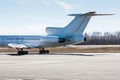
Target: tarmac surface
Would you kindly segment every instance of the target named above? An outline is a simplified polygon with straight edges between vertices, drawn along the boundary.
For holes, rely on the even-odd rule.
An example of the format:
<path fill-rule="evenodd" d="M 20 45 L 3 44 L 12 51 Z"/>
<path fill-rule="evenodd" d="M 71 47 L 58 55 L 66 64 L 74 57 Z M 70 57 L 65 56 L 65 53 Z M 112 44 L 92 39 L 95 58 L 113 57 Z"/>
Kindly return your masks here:
<path fill-rule="evenodd" d="M 23 56 L 14 55 L 13 53 L 9 53 L 1 52 L 0 55 L 0 80 L 120 80 L 120 53 L 62 53 L 43 55 L 31 55 L 33 54 L 27 55 L 21 55 Z"/>

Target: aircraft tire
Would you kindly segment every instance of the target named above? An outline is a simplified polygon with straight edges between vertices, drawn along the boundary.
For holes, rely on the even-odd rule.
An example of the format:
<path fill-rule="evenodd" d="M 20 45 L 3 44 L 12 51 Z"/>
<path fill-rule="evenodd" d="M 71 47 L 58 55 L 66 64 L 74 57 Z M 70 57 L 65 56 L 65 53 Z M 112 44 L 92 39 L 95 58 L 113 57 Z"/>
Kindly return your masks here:
<path fill-rule="evenodd" d="M 49 50 L 41 50 L 40 49 L 39 54 L 48 54 L 49 52 Z"/>
<path fill-rule="evenodd" d="M 17 54 L 19 55 L 23 55 L 28 54 L 28 51 L 18 51 Z"/>

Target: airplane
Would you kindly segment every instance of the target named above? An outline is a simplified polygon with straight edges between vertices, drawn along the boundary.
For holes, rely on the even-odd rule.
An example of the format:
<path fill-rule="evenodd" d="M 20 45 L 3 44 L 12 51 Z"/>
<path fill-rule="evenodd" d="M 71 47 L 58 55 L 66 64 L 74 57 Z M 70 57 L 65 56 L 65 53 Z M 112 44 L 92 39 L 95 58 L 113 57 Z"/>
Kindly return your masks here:
<path fill-rule="evenodd" d="M 86 41 L 86 39 L 83 35 L 83 33 L 88 23 L 92 16 L 110 15 L 113 15 L 111 14 L 96 14 L 96 12 L 87 12 L 89 13 L 81 14 L 70 14 L 67 16 L 74 16 L 75 18 L 66 26 L 62 28 L 60 27 L 47 27 L 46 30 L 47 34 L 46 36 L 42 36 L 26 35 L 1 35 L 0 38 L 0 47 L 9 47 L 17 49 L 17 54 L 20 55 L 28 54 L 28 51 L 23 50 L 25 49 L 36 48 L 39 48 L 39 54 L 42 54 L 49 53 L 49 50 L 45 50 L 44 48 L 51 47 L 63 46 L 73 44 L 81 43 L 85 41 Z"/>

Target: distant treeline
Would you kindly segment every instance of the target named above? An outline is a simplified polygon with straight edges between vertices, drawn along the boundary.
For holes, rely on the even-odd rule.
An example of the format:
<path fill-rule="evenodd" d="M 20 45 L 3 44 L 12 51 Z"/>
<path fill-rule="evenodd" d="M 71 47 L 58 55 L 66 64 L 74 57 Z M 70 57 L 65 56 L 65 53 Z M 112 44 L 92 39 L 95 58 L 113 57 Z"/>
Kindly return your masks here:
<path fill-rule="evenodd" d="M 120 45 L 120 32 L 116 32 L 112 33 L 108 32 L 103 33 L 99 32 L 94 32 L 91 34 L 85 33 L 84 35 L 86 38 L 86 42 L 85 42 L 81 44 L 88 45 Z"/>

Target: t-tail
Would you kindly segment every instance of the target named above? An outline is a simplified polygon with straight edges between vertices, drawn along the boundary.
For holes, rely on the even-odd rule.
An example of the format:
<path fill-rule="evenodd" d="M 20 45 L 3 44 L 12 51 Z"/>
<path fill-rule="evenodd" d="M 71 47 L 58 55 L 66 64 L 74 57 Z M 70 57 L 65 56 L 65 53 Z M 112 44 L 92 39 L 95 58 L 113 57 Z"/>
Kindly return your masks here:
<path fill-rule="evenodd" d="M 53 27 L 47 27 L 46 32 L 47 32 L 49 36 L 58 36 L 62 37 L 74 35 L 81 35 L 84 31 L 88 23 L 92 16 L 98 16 L 109 15 L 113 15 L 111 14 L 94 14 L 97 12 L 87 12 L 89 13 L 81 14 L 70 14 L 67 16 L 75 16 L 75 17 L 68 25 L 63 28 Z"/>

